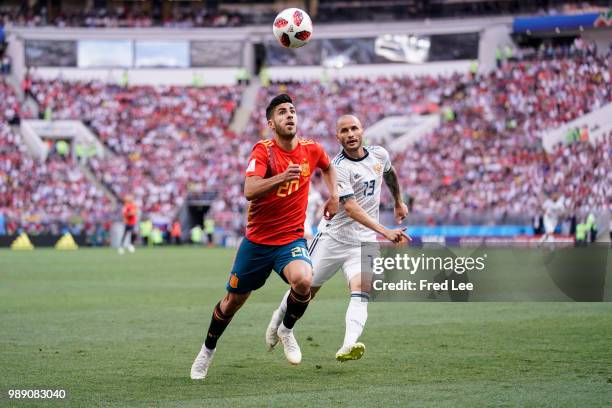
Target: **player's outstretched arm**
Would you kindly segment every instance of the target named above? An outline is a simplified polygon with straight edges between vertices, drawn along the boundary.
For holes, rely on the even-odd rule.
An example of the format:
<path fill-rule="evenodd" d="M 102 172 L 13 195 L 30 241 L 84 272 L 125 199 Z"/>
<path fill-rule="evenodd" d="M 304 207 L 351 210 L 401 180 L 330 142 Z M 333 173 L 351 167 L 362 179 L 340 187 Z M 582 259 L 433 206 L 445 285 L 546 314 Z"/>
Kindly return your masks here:
<path fill-rule="evenodd" d="M 391 242 L 399 242 L 403 239 L 411 240 L 402 230 L 398 229 L 387 229 L 368 214 L 357 202 L 353 196 L 349 196 L 347 197 L 343 197 L 342 201 L 347 215 L 364 226 L 382 235 Z"/>
<path fill-rule="evenodd" d="M 337 184 L 337 177 L 335 168 L 330 164 L 326 169 L 322 169 L 322 173 L 323 179 L 325 183 L 330 194 L 330 198 L 325 203 L 323 212 L 325 219 L 330 220 L 338 212 L 339 208 L 339 196 Z"/>
<path fill-rule="evenodd" d="M 297 164 L 290 164 L 285 171 L 269 178 L 263 178 L 259 176 L 250 176 L 245 178 L 244 192 L 245 198 L 249 201 L 254 200 L 264 195 L 282 183 L 294 180 L 299 180 L 301 172 L 301 167 Z"/>
<path fill-rule="evenodd" d="M 408 214 L 408 209 L 401 197 L 401 192 L 399 184 L 398 176 L 394 167 L 392 165 L 388 171 L 383 174 L 383 178 L 391 193 L 393 197 L 394 201 L 394 211 L 396 220 L 399 224 Z"/>

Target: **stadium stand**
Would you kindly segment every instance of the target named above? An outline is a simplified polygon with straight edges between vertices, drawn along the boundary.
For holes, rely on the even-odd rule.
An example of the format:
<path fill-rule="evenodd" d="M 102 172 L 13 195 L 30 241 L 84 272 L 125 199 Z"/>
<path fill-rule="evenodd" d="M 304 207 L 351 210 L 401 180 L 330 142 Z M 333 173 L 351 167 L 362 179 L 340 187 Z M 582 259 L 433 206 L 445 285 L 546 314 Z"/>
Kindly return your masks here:
<path fill-rule="evenodd" d="M 242 87 L 131 87 L 127 88 L 95 82 L 87 83 L 74 83 L 54 81 L 33 81 L 32 90 L 43 111 L 51 104 L 54 118 L 85 120 L 98 135 L 100 139 L 116 156 L 110 158 L 93 159 L 90 164 L 94 172 L 120 199 L 128 193 L 133 193 L 145 212 L 155 212 L 170 216 L 182 203 L 188 191 L 200 184 L 206 190 L 223 184 L 230 190 L 235 189 L 226 182 L 241 164 L 235 159 L 245 154 L 236 155 L 236 151 L 240 148 L 240 142 L 228 128 L 234 110 L 239 100 Z"/>
<path fill-rule="evenodd" d="M 241 191 L 242 169 L 252 143 L 267 132 L 262 104 L 275 94 L 288 90 L 294 95 L 302 112 L 301 134 L 322 141 L 329 153 L 337 150 L 332 131 L 335 118 L 351 111 L 362 118 L 367 127 L 385 116 L 451 109 L 452 119 L 443 121 L 441 127 L 404 152 L 392 152 L 406 191 L 414 200 L 413 221 L 465 223 L 488 220 L 499 222 L 522 221 L 539 210 L 543 194 L 561 189 L 577 212 L 603 210 L 610 203 L 605 188 L 610 170 L 604 156 L 609 153 L 609 139 L 594 148 L 585 143 L 559 147 L 552 153 L 545 152 L 539 140 L 542 133 L 612 101 L 609 87 L 609 58 L 599 58 L 587 52 L 548 60 L 510 62 L 487 76 L 458 75 L 442 77 L 356 79 L 330 83 L 310 82 L 273 85 L 260 91 L 260 101 L 244 134 L 235 135 L 227 129 L 241 91 L 239 87 L 207 88 L 184 88 L 122 87 L 97 83 L 72 83 L 53 81 L 35 81 L 31 89 L 42 107 L 54 100 L 54 117 L 82 119 L 89 123 L 106 145 L 117 155 L 113 158 L 93 159 L 90 164 L 96 175 L 119 197 L 134 191 L 146 211 L 172 214 L 181 203 L 190 188 L 221 191 L 220 200 L 214 207 L 218 215 L 245 208 Z M 559 158 L 564 158 L 572 165 L 563 169 Z M 579 186 L 570 182 L 577 177 L 585 181 Z"/>
<path fill-rule="evenodd" d="M 292 83 L 289 88 L 299 102 L 299 108 L 305 113 L 301 126 L 302 135 L 324 140 L 328 152 L 337 150 L 332 133 L 335 118 L 342 114 L 353 113 L 362 118 L 366 127 L 387 115 L 410 114 L 423 110 L 444 108 L 452 110 L 453 119 L 444 121 L 441 127 L 405 152 L 393 152 L 406 190 L 415 200 L 413 220 L 462 223 L 491 220 L 498 222 L 524 220 L 526 214 L 538 213 L 543 193 L 562 187 L 565 180 L 551 182 L 548 163 L 551 159 L 542 147 L 539 139 L 544 131 L 558 126 L 612 101 L 610 90 L 604 85 L 610 81 L 610 58 L 600 58 L 588 53 L 577 53 L 574 57 L 546 60 L 510 62 L 487 76 L 462 75 L 444 78 L 396 78 L 360 79 L 323 85 L 319 83 Z M 254 113 L 248 133 L 266 134 L 266 127 L 258 112 Z M 263 101 L 289 87 L 285 84 L 277 84 L 262 92 L 258 99 Z M 594 191 L 594 199 L 602 210 L 605 200 L 604 190 L 593 190 L 594 185 L 587 185 L 584 191 Z M 566 197 L 582 210 L 583 196 Z M 595 151 L 581 149 L 591 163 L 595 161 Z M 601 183 L 601 178 L 589 178 L 588 182 Z"/>
<path fill-rule="evenodd" d="M 491 219 L 501 221 L 539 212 L 541 193 L 561 188 L 564 181 L 551 182 L 547 168 L 550 159 L 541 146 L 539 138 L 545 130 L 556 127 L 607 103 L 612 100 L 609 89 L 605 85 L 610 65 L 604 60 L 591 57 L 586 59 L 562 60 L 509 64 L 486 78 L 481 78 L 471 87 L 465 82 L 465 92 L 460 92 L 450 101 L 456 120 L 446 122 L 433 134 L 405 154 L 401 173 L 408 176 L 408 191 L 415 195 L 416 211 L 448 219 L 469 218 L 479 214 L 492 214 Z M 567 197 L 575 205 L 579 197 Z"/>
<path fill-rule="evenodd" d="M 147 7 L 139 2 L 128 2 L 103 8 L 89 9 L 85 11 L 67 7 L 49 10 L 45 7 L 31 8 L 25 5 L 0 7 L 0 21 L 7 25 L 36 27 L 45 26 L 68 27 L 125 27 L 138 28 L 155 26 L 189 28 L 198 27 L 232 27 L 250 24 L 264 24 L 273 19 L 277 11 L 275 2 L 263 0 L 259 1 L 255 0 L 245 1 L 234 1 L 214 2 L 217 6 L 209 5 L 203 7 L 198 1 L 193 4 L 176 4 L 162 10 L 158 7 Z M 527 13 L 550 14 L 585 12 L 593 9 L 598 10 L 597 5 L 607 6 L 607 1 L 597 0 L 589 2 L 561 2 L 553 0 L 500 2 L 491 0 L 471 1 L 437 1 L 427 2 L 412 0 L 377 1 L 353 3 L 341 0 L 332 0 L 323 2 L 313 2 L 305 9 L 323 23 L 337 22 L 374 21 L 378 22 L 421 19 L 426 18 L 452 18 L 472 16 L 484 16 Z"/>
<path fill-rule="evenodd" d="M 0 13 L 0 21 L 7 25 L 34 27 L 50 26 L 61 27 L 75 27 L 108 28 L 118 27 L 141 28 L 156 26 L 183 28 L 206 27 L 232 27 L 242 25 L 243 16 L 238 13 L 228 13 L 203 10 L 188 12 L 175 11 L 172 15 L 161 18 L 155 18 L 150 14 L 138 10 L 130 11 L 120 8 L 113 10 L 99 9 L 87 11 L 62 11 L 51 17 L 46 13 L 36 13 L 16 8 Z"/>
<path fill-rule="evenodd" d="M 111 217 L 113 209 L 109 200 L 102 191 L 90 182 L 72 159 L 53 154 L 44 162 L 38 162 L 30 157 L 18 133 L 13 131 L 9 123 L 19 116 L 17 97 L 11 87 L 3 83 L 0 86 L 0 209 L 3 213 L 9 234 L 21 229 L 31 234 L 37 234 L 47 231 L 60 231 L 63 226 L 69 225 L 77 230 L 83 227 L 85 222 L 105 221 Z"/>

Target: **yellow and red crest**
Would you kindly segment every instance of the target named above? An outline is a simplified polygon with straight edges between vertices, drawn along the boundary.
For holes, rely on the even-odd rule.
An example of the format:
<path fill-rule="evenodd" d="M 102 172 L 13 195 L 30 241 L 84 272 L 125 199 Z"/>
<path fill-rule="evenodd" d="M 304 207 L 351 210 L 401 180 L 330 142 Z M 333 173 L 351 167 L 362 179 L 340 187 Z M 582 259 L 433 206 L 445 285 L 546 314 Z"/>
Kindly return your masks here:
<path fill-rule="evenodd" d="M 301 169 L 301 176 L 303 177 L 307 177 L 311 174 L 310 169 L 309 163 L 306 161 L 300 165 Z"/>
<path fill-rule="evenodd" d="M 230 287 L 235 289 L 238 287 L 238 283 L 239 279 L 238 278 L 235 274 L 231 274 L 230 277 L 229 283 Z"/>

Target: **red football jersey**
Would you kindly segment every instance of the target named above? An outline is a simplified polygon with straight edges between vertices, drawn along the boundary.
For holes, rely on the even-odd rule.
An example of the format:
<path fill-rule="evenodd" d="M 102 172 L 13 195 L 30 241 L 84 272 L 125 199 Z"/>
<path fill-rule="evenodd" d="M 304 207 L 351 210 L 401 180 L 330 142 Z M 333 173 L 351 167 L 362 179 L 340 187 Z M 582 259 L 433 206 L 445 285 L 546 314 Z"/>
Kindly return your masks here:
<path fill-rule="evenodd" d="M 255 145 L 249 159 L 246 176 L 257 176 L 268 178 L 285 171 L 290 164 L 300 164 L 302 172 L 299 179 L 283 183 L 261 197 L 251 201 L 248 211 L 248 219 L 246 231 L 246 237 L 251 241 L 259 244 L 272 245 L 284 245 L 299 238 L 303 237 L 311 174 L 316 168 L 327 169 L 330 164 L 329 158 L 321 145 L 311 140 L 300 139 L 296 148 L 290 152 L 285 151 L 278 146 L 275 140 L 262 140 Z"/>
<path fill-rule="evenodd" d="M 124 205 L 123 212 L 124 222 L 126 225 L 133 226 L 136 224 L 137 215 L 138 209 L 137 211 L 137 206 L 133 203 L 127 203 Z"/>

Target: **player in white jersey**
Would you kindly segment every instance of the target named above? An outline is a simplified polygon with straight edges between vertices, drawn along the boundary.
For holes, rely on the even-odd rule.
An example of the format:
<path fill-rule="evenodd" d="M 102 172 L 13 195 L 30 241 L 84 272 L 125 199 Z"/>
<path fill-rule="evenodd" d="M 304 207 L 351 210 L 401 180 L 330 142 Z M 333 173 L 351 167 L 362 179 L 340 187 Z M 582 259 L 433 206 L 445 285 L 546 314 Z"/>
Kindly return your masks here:
<path fill-rule="evenodd" d="M 389 154 L 384 148 L 376 146 L 366 147 L 362 145 L 363 128 L 356 116 L 346 115 L 339 118 L 336 125 L 336 137 L 344 149 L 332 160 L 337 173 L 338 190 L 342 205 L 340 210 L 332 220 L 321 220 L 318 232 L 309 248 L 310 257 L 313 263 L 313 279 L 311 289 L 312 297 L 316 294 L 320 287 L 341 268 L 350 288 L 350 300 L 345 319 L 346 327 L 343 345 L 336 354 L 336 360 L 343 361 L 360 359 L 365 350 L 365 345 L 358 341 L 367 319 L 367 308 L 369 296 L 369 288 L 367 282 L 362 283 L 361 268 L 361 244 L 367 242 L 376 242 L 376 233 L 380 234 L 390 241 L 397 242 L 411 239 L 400 229 L 387 229 L 378 222 L 381 188 L 383 181 L 389 187 L 395 202 L 395 214 L 397 222 L 401 222 L 409 212 L 402 200 L 397 175 L 389 160 Z M 278 308 L 274 312 L 266 333 L 266 342 L 271 350 L 277 342 L 276 329 L 282 320 L 286 310 L 287 292 Z"/>
<path fill-rule="evenodd" d="M 322 216 L 322 210 L 324 206 L 325 202 L 322 197 L 319 191 L 312 185 L 309 191 L 308 198 L 308 203 L 306 211 L 306 216 L 304 226 L 304 238 L 308 241 L 308 245 L 314 237 L 313 228 L 313 224 L 317 216 Z"/>
<path fill-rule="evenodd" d="M 539 242 L 545 242 L 552 240 L 554 232 L 558 224 L 560 218 L 565 212 L 564 198 L 558 193 L 554 192 L 543 204 L 544 215 L 543 219 L 544 227 L 544 234 Z"/>

